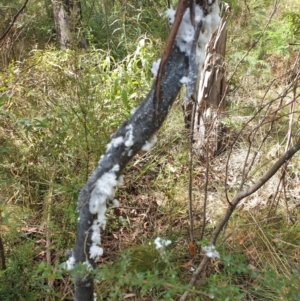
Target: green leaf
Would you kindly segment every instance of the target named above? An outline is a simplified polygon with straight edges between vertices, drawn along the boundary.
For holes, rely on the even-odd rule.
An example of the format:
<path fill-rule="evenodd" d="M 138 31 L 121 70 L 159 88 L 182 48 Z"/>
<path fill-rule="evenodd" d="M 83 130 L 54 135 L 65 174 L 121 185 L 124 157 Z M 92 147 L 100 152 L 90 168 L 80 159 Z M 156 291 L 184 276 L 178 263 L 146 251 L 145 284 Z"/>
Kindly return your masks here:
<path fill-rule="evenodd" d="M 126 109 L 129 109 L 128 97 L 127 92 L 125 89 L 122 89 L 121 95 L 123 103 Z"/>
<path fill-rule="evenodd" d="M 49 125 L 47 119 L 43 117 L 35 117 L 34 120 L 36 123 L 36 127 L 41 128 L 48 128 Z"/>
<path fill-rule="evenodd" d="M 119 79 L 117 78 L 116 80 L 115 78 L 113 90 L 113 95 L 116 96 L 118 92 L 119 88 Z"/>
<path fill-rule="evenodd" d="M 9 148 L 0 148 L 0 154 L 7 153 L 9 153 Z"/>

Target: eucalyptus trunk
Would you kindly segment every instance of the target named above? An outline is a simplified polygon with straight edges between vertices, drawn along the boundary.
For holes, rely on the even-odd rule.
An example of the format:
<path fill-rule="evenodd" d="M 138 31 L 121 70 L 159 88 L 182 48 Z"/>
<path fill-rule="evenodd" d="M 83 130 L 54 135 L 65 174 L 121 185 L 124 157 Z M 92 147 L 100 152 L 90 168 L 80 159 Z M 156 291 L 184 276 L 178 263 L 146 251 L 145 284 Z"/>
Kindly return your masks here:
<path fill-rule="evenodd" d="M 225 77 L 226 73 L 224 56 L 225 58 L 226 40 L 227 35 L 226 28 L 226 21 L 224 17 L 220 23 L 219 27 L 213 35 L 206 49 L 206 56 L 197 91 L 197 99 L 194 120 L 194 129 L 193 134 L 194 148 L 199 155 L 203 158 L 212 157 L 216 156 L 222 149 L 224 146 L 225 128 L 222 122 L 225 106 L 226 86 Z"/>
<path fill-rule="evenodd" d="M 225 64 L 224 60 L 225 54 L 227 33 L 226 32 L 226 18 L 222 18 L 219 27 L 212 36 L 208 45 L 207 45 L 204 64 L 199 69 L 198 79 L 196 83 L 195 91 L 191 100 L 185 102 L 183 106 L 186 128 L 192 129 L 193 140 L 193 151 L 199 155 L 203 159 L 217 155 L 222 149 L 224 145 L 224 127 L 221 121 L 225 106 L 226 85 L 225 80 Z"/>
<path fill-rule="evenodd" d="M 82 30 L 82 20 L 81 5 L 79 0 L 52 0 L 55 24 L 57 36 L 59 44 L 62 49 L 73 48 L 87 48 L 87 43 Z"/>

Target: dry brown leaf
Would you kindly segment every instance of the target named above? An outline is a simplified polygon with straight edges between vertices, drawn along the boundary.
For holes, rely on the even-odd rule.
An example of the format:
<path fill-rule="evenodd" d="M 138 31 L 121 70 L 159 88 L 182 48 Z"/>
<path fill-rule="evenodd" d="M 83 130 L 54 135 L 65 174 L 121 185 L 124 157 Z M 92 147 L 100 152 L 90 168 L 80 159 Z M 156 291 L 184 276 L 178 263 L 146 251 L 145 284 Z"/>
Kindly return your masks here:
<path fill-rule="evenodd" d="M 193 243 L 193 242 L 190 241 L 188 245 L 189 252 L 190 256 L 194 257 L 196 253 L 196 247 Z"/>
<path fill-rule="evenodd" d="M 191 259 L 191 260 L 181 265 L 181 267 L 185 268 L 189 268 L 192 264 L 193 263 L 193 259 Z"/>
<path fill-rule="evenodd" d="M 127 294 L 122 298 L 125 299 L 136 297 L 137 296 L 133 293 L 128 293 L 130 294 Z"/>

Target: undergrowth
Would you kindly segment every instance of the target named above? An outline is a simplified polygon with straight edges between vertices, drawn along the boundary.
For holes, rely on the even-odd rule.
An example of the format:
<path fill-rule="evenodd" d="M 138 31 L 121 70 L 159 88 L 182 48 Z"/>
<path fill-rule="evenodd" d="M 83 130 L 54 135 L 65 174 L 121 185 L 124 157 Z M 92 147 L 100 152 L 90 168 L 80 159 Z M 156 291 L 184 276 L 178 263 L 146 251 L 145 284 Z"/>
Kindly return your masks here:
<path fill-rule="evenodd" d="M 1 213 L 0 234 L 4 244 L 7 268 L 0 271 L 0 300 L 72 300 L 72 276 L 87 269 L 79 266 L 70 277 L 60 264 L 66 260 L 65 252 L 73 247 L 77 220 L 76 206 L 78 194 L 105 148 L 113 132 L 145 95 L 152 85 L 150 70 L 152 62 L 159 55 L 168 26 L 159 17 L 163 4 L 149 1 L 137 8 L 128 0 L 128 5 L 112 7 L 109 13 L 101 6 L 94 8 L 99 14 L 91 14 L 86 31 L 90 46 L 87 52 L 57 50 L 54 46 L 32 49 L 22 60 L 12 61 L 0 74 L 0 153 Z M 260 35 L 272 8 L 272 2 L 260 0 L 242 4 L 231 1 L 233 10 L 229 21 L 227 57 L 230 89 L 224 122 L 229 129 L 227 142 L 229 147 L 234 140 L 228 173 L 228 187 L 224 188 L 226 162 L 230 147 L 211 161 L 208 177 L 208 203 L 204 238 L 200 240 L 203 223 L 204 184 L 207 179 L 205 164 L 196 158 L 193 173 L 193 183 L 196 254 L 189 249 L 188 190 L 188 135 L 184 127 L 180 97 L 175 104 L 166 122 L 158 134 L 158 142 L 151 152 L 138 154 L 127 168 L 124 185 L 116 192 L 122 206 L 109 212 L 107 228 L 103 236 L 104 255 L 93 273 L 96 280 L 95 291 L 99 300 L 178 300 L 185 290 L 193 272 L 204 255 L 199 246 L 206 245 L 215 226 L 227 205 L 225 190 L 232 198 L 240 185 L 239 180 L 249 145 L 248 137 L 252 137 L 250 158 L 258 153 L 248 184 L 259 178 L 284 150 L 289 119 L 289 109 L 277 99 L 269 106 L 265 105 L 283 91 L 296 57 L 294 43 L 299 37 L 298 13 L 292 3 L 280 4 L 272 21 L 260 40 L 245 58 L 231 78 L 235 66 Z M 297 156 L 287 168 L 286 194 L 275 195 L 279 175 L 258 193 L 245 200 L 232 217 L 217 244 L 220 259 L 213 259 L 190 293 L 190 300 L 300 300 L 299 272 L 299 168 Z M 152 243 L 156 236 L 166 237 L 173 242 L 161 255 Z M 299 108 L 296 102 L 294 133 L 293 140 L 298 134 Z M 270 118 L 256 131 L 252 131 L 263 118 Z M 92 8 L 87 2 L 84 12 L 87 16 Z M 269 132 L 274 115 L 276 122 Z M 260 143 L 267 136 L 266 141 L 260 149 Z M 264 94 L 271 82 L 270 92 Z M 45 20 L 45 31 L 50 25 Z"/>

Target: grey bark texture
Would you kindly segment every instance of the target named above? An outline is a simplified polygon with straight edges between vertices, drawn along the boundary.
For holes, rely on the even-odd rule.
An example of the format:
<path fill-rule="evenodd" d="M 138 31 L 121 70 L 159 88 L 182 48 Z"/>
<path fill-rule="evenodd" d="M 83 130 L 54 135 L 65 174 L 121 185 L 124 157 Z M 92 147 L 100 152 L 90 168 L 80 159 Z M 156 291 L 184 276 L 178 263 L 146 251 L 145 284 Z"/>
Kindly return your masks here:
<path fill-rule="evenodd" d="M 226 17 L 223 17 L 218 28 L 212 36 L 206 48 L 205 59 L 203 66 L 199 66 L 198 76 L 192 99 L 183 104 L 185 123 L 187 129 L 192 129 L 193 149 L 194 153 L 198 154 L 201 159 L 206 159 L 207 154 L 211 157 L 217 155 L 223 146 L 224 133 L 223 132 L 224 128 L 221 122 L 222 115 L 225 107 L 226 83 L 225 53 L 227 36 L 226 25 Z"/>
<path fill-rule="evenodd" d="M 194 126 L 193 137 L 194 143 L 193 148 L 198 155 L 203 158 L 209 157 L 213 157 L 219 153 L 224 144 L 224 128 L 221 120 L 225 108 L 226 84 L 225 80 L 226 76 L 225 59 L 226 41 L 227 37 L 226 24 L 226 17 L 223 17 L 218 28 L 212 36 L 206 50 L 206 57 L 203 69 L 199 75 L 200 80 L 199 85 L 196 90 L 197 97 L 193 128 Z"/>
<path fill-rule="evenodd" d="M 62 49 L 79 47 L 77 48 L 87 48 L 87 43 L 81 29 L 82 25 L 81 23 L 82 19 L 81 9 L 81 5 L 79 0 L 52 0 L 53 9 L 54 15 L 55 26 L 59 44 Z"/>
<path fill-rule="evenodd" d="M 155 85 L 154 83 L 148 95 L 141 103 L 133 115 L 121 125 L 111 138 L 123 137 L 125 141 L 128 125 L 132 125 L 134 141 L 133 145 L 129 148 L 122 143 L 115 147 L 111 146 L 101 158 L 96 169 L 94 171 L 83 188 L 80 193 L 78 202 L 79 220 L 77 228 L 76 242 L 73 252 L 75 259 L 75 264 L 82 262 L 88 262 L 95 268 L 95 262 L 89 257 L 89 251 L 92 244 L 91 237 L 91 226 L 97 217 L 90 212 L 89 207 L 89 203 L 96 181 L 105 173 L 111 170 L 115 165 L 119 165 L 120 169 L 118 173 L 118 177 L 131 159 L 142 147 L 149 138 L 159 129 L 166 117 L 182 85 L 179 80 L 188 74 L 188 58 L 174 45 L 171 53 L 165 65 L 162 77 L 160 96 L 156 113 L 155 106 Z M 75 301 L 92 301 L 94 297 L 93 294 L 93 278 L 86 271 L 86 275 L 82 275 L 75 280 Z"/>

